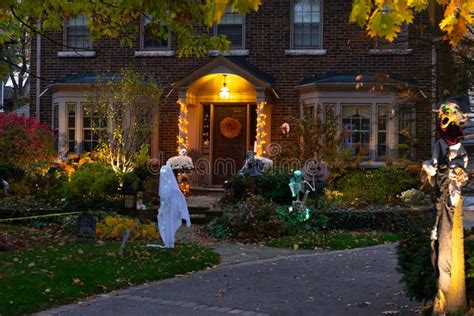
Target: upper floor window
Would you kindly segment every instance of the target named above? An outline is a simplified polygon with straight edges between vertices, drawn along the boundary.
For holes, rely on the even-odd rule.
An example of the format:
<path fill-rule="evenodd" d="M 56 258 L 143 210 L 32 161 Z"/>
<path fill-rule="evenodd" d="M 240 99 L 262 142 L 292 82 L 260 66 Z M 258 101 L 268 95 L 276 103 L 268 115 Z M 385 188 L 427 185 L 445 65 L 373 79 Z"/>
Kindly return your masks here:
<path fill-rule="evenodd" d="M 92 42 L 90 36 L 90 31 L 88 27 L 88 18 L 83 16 L 79 16 L 75 18 L 67 19 L 65 24 L 64 41 L 66 49 L 89 50 L 93 49 L 92 48 Z"/>
<path fill-rule="evenodd" d="M 321 19 L 321 0 L 295 0 L 293 8 L 292 31 L 292 48 L 299 48 L 303 49 L 314 48 L 321 48 L 322 37 L 321 26 L 322 26 Z"/>
<path fill-rule="evenodd" d="M 408 25 L 405 23 L 400 26 L 400 31 L 396 38 L 391 42 L 388 41 L 382 38 L 378 37 L 375 40 L 375 48 L 378 49 L 408 49 L 409 45 L 408 40 L 409 40 L 408 33 Z"/>
<path fill-rule="evenodd" d="M 245 19 L 243 15 L 237 12 L 231 12 L 229 6 L 226 11 L 222 16 L 220 22 L 216 25 L 215 30 L 216 36 L 225 35 L 230 42 L 230 49 L 245 49 L 245 43 L 244 39 L 245 35 L 244 28 L 245 23 Z"/>
<path fill-rule="evenodd" d="M 164 38 L 155 34 L 160 33 L 168 33 L 167 28 L 161 27 L 158 23 L 153 23 L 151 18 L 146 16 L 141 18 L 140 37 L 140 50 L 165 50 L 170 49 L 170 39 L 168 34 L 168 38 Z M 158 29 L 163 28 L 163 31 Z"/>

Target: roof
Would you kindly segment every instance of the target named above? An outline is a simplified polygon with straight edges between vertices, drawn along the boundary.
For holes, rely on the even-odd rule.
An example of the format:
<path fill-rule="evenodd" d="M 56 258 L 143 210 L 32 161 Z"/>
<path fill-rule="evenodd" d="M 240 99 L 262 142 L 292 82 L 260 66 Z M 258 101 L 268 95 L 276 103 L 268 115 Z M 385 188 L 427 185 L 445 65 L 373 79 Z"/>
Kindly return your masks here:
<path fill-rule="evenodd" d="M 92 84 L 97 83 L 98 79 L 102 82 L 116 81 L 117 79 L 121 78 L 121 74 L 111 73 L 100 73 L 98 74 L 94 72 L 83 72 L 79 73 L 75 73 L 70 75 L 64 76 L 54 81 L 55 84 L 61 83 L 72 84 Z"/>
<path fill-rule="evenodd" d="M 96 83 L 97 81 L 98 75 L 94 72 L 83 72 L 79 73 L 75 73 L 70 75 L 64 76 L 60 78 L 55 80 L 54 83 L 59 83 L 80 84 L 89 84 Z M 107 81 L 116 79 L 116 75 L 110 74 L 106 74 L 100 77 L 104 78 Z"/>
<path fill-rule="evenodd" d="M 263 81 L 267 82 L 268 84 L 273 85 L 275 82 L 274 78 L 254 65 L 250 63 L 243 57 L 230 56 L 226 58 L 238 66 L 242 68 L 255 76 Z"/>
<path fill-rule="evenodd" d="M 410 79 L 402 78 L 396 75 L 378 74 L 374 74 L 359 72 L 331 72 L 321 75 L 315 75 L 306 78 L 301 81 L 299 85 L 309 85 L 313 84 L 317 85 L 322 84 L 355 84 L 359 83 L 374 84 L 404 84 L 417 85 L 417 81 L 414 79 Z"/>
<path fill-rule="evenodd" d="M 174 87 L 184 87 L 190 85 L 196 80 L 205 75 L 218 72 L 227 71 L 242 77 L 253 84 L 266 87 L 272 86 L 275 80 L 269 75 L 255 66 L 246 61 L 244 57 L 226 56 L 219 56 L 209 61 L 186 76 L 181 80 L 173 84 Z"/>

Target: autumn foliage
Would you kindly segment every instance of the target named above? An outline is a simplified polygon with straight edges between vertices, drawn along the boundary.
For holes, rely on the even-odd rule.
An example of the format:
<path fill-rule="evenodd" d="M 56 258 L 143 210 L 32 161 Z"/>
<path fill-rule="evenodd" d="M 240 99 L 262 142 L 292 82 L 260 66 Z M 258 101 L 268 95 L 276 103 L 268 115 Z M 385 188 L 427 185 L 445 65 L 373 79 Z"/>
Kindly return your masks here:
<path fill-rule="evenodd" d="M 54 143 L 56 138 L 52 130 L 43 124 L 39 123 L 33 118 L 20 117 L 12 114 L 0 114 L 0 161 L 11 163 L 25 169 L 35 162 L 49 160 L 54 156 L 55 152 Z"/>
<path fill-rule="evenodd" d="M 96 225 L 96 237 L 104 239 L 115 239 L 120 240 L 127 229 L 131 230 L 129 239 L 133 240 L 140 239 L 140 240 L 147 239 L 158 239 L 159 237 L 157 230 L 156 224 L 152 223 L 148 224 L 142 224 L 139 220 L 117 215 L 115 216 L 108 216 L 103 220 Z"/>

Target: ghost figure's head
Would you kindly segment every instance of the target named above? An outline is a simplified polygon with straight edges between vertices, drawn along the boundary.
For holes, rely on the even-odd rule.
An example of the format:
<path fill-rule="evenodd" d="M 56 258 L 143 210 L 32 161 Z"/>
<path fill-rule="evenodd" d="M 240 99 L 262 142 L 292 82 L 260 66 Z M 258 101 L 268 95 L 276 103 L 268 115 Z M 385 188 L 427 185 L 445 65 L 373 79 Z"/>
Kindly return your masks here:
<path fill-rule="evenodd" d="M 463 113 L 459 105 L 451 102 L 441 104 L 438 115 L 440 122 L 440 126 L 442 130 L 446 130 L 450 124 L 461 126 L 467 122 L 467 115 Z"/>
<path fill-rule="evenodd" d="M 181 156 L 186 156 L 187 154 L 187 150 L 184 148 L 182 148 L 180 152 Z"/>

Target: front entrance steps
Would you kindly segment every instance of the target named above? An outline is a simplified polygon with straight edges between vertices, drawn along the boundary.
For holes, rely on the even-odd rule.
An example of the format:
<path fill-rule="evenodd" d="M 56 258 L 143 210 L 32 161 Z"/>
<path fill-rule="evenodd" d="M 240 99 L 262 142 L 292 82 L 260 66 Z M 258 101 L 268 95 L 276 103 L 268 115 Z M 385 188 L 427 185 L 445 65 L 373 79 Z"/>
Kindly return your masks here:
<path fill-rule="evenodd" d="M 200 191 L 199 193 L 192 189 L 191 190 L 191 195 L 186 198 L 188 204 L 188 208 L 190 215 L 192 223 L 201 224 L 208 222 L 217 216 L 222 212 L 213 210 L 213 208 L 224 195 L 224 192 L 220 190 L 218 191 Z"/>

